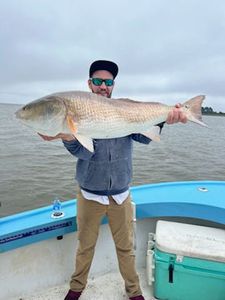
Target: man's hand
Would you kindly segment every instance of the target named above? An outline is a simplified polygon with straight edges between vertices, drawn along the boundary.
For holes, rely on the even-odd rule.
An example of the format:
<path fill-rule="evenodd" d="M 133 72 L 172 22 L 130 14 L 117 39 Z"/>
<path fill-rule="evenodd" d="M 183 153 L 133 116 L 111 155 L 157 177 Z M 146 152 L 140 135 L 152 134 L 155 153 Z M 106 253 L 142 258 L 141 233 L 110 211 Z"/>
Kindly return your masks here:
<path fill-rule="evenodd" d="M 185 123 L 188 121 L 187 118 L 184 113 L 180 110 L 181 106 L 181 104 L 176 104 L 174 108 L 168 115 L 168 117 L 166 121 L 167 124 L 172 124 L 180 122 Z"/>
<path fill-rule="evenodd" d="M 49 136 L 43 135 L 39 133 L 38 134 L 39 136 L 46 141 L 52 141 L 57 139 L 61 139 L 67 141 L 71 141 L 77 139 L 73 136 L 75 135 L 70 134 L 66 134 L 60 133 L 55 136 Z"/>

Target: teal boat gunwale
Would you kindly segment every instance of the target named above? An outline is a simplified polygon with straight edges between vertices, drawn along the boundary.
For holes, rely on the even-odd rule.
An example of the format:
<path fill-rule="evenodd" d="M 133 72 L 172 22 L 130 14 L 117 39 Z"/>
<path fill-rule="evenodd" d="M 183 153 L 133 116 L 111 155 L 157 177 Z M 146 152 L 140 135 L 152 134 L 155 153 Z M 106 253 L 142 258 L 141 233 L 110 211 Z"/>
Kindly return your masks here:
<path fill-rule="evenodd" d="M 132 200 L 136 203 L 137 213 L 137 219 L 160 217 L 188 217 L 202 219 L 222 224 L 225 224 L 225 202 L 223 196 L 225 197 L 225 181 L 182 181 L 180 182 L 172 182 L 158 183 L 131 187 Z M 62 202 L 62 209 L 66 215 L 60 219 L 51 219 L 52 206 L 48 206 L 28 211 L 5 217 L 0 218 L 0 253 L 7 251 L 36 242 L 64 235 L 73 232 L 77 230 L 76 223 L 76 199 Z M 209 192 L 203 192 L 199 191 L 199 187 L 205 187 Z M 104 218 L 103 223 L 107 222 Z"/>

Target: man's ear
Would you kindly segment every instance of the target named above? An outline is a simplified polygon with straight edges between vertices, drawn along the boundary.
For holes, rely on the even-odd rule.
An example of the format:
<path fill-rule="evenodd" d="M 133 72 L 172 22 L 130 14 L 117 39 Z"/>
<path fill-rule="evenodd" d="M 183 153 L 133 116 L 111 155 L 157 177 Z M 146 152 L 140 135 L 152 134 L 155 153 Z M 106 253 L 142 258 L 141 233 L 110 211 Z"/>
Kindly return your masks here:
<path fill-rule="evenodd" d="M 88 78 L 88 83 L 87 81 L 89 89 L 92 91 L 91 82 L 90 78 L 89 80 Z"/>

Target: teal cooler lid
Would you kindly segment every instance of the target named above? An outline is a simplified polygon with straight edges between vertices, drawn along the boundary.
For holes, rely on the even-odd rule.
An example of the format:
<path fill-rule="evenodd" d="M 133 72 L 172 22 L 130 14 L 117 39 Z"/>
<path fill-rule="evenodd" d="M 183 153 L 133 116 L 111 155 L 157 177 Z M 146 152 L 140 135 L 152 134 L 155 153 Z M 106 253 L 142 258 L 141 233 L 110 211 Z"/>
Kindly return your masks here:
<path fill-rule="evenodd" d="M 225 262 L 225 230 L 221 229 L 195 225 L 160 220 L 157 222 L 156 229 L 156 248 L 166 253 L 174 254 L 179 256 L 183 256 L 208 260 L 219 262 Z"/>

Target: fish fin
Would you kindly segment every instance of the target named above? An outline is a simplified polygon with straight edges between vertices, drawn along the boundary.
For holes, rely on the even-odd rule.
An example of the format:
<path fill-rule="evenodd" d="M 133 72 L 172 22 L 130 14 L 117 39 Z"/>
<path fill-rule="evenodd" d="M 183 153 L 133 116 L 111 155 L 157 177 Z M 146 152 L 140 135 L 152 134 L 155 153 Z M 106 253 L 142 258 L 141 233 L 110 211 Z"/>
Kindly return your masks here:
<path fill-rule="evenodd" d="M 73 119 L 74 118 L 70 115 L 68 115 L 67 118 L 66 117 L 68 127 L 75 137 L 80 143 L 81 144 L 88 150 L 93 153 L 94 151 L 93 142 L 92 138 L 87 137 L 82 135 L 77 134 L 77 126 Z"/>
<path fill-rule="evenodd" d="M 73 119 L 71 115 L 67 115 L 66 119 L 68 128 L 70 129 L 71 133 L 73 133 L 75 135 L 77 131 L 77 127 L 76 124 Z"/>
<path fill-rule="evenodd" d="M 199 96 L 197 96 L 187 101 L 183 104 L 182 105 L 187 112 L 187 117 L 189 121 L 193 122 L 205 127 L 209 127 L 202 121 L 202 114 L 201 110 L 202 104 L 205 98 L 204 94 Z"/>
<path fill-rule="evenodd" d="M 158 126 L 153 126 L 148 132 L 140 133 L 143 135 L 149 138 L 153 141 L 158 142 L 160 141 L 160 127 Z"/>
<path fill-rule="evenodd" d="M 80 143 L 81 144 L 88 150 L 93 153 L 94 151 L 93 140 L 92 138 L 77 134 L 74 135 L 75 137 Z"/>

